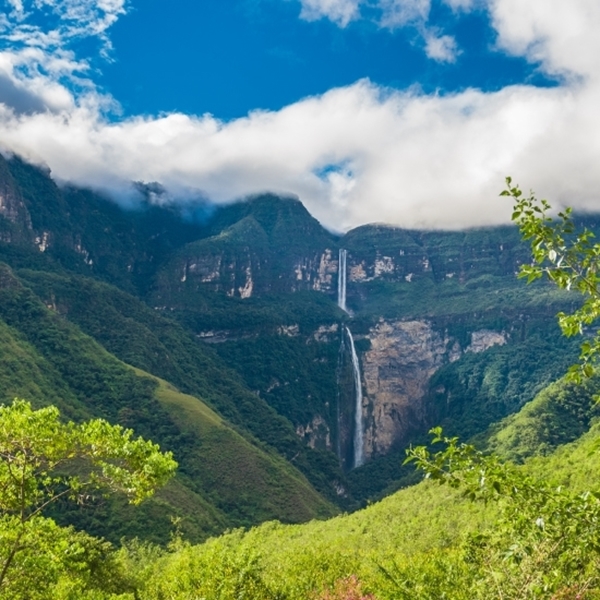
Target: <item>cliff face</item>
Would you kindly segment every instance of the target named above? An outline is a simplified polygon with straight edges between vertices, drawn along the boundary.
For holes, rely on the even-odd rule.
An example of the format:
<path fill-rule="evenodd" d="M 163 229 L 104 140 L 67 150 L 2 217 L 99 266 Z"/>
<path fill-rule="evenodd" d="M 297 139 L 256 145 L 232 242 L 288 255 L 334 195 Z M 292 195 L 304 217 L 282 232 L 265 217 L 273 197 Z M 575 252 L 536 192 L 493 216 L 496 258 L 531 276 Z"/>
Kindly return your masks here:
<path fill-rule="evenodd" d="M 506 333 L 487 330 L 471 332 L 471 343 L 463 350 L 457 340 L 434 328 L 431 322 L 425 320 L 389 321 L 382 319 L 366 335 L 371 348 L 362 355 L 362 373 L 364 386 L 363 418 L 365 433 L 365 456 L 370 457 L 386 454 L 390 449 L 407 444 L 411 435 L 432 423 L 427 401 L 431 376 L 443 365 L 459 360 L 464 352 L 481 352 L 496 345 L 504 345 L 507 341 Z"/>
<path fill-rule="evenodd" d="M 384 454 L 392 447 L 406 442 L 410 433 L 423 427 L 427 417 L 423 400 L 426 394 L 429 380 L 436 370 L 446 362 L 458 358 L 460 351 L 458 345 L 434 330 L 427 321 L 381 321 L 369 331 L 368 337 L 371 347 L 362 357 L 363 376 L 366 406 L 362 406 L 365 425 L 365 453 L 367 457 Z"/>
<path fill-rule="evenodd" d="M 12 176 L 4 158 L 0 154 L 0 242 L 13 243 L 23 241 L 30 238 L 30 231 L 32 228 L 30 215 L 24 202 L 19 188 Z"/>
<path fill-rule="evenodd" d="M 331 293 L 336 289 L 337 283 L 338 261 L 332 258 L 333 251 L 329 249 L 308 249 L 309 257 L 303 248 L 282 259 L 279 248 L 272 248 L 265 244 L 261 251 L 257 252 L 256 246 L 245 244 L 219 249 L 219 241 L 210 238 L 202 243 L 202 248 L 198 248 L 198 243 L 183 249 L 180 256 L 165 268 L 159 276 L 163 283 L 159 284 L 158 295 L 175 303 L 178 295 L 197 292 L 224 292 L 227 296 L 245 299 L 272 293 L 291 293 L 310 290 Z M 172 277 L 176 273 L 180 273 L 179 282 Z M 171 291 L 165 295 L 166 287 Z"/>
<path fill-rule="evenodd" d="M 503 227 L 476 229 L 459 232 L 431 231 L 413 231 L 385 226 L 366 225 L 348 232 L 340 242 L 348 251 L 349 281 L 364 283 L 378 279 L 410 282 L 421 277 L 427 277 L 439 282 L 453 279 L 461 283 L 480 275 L 505 276 L 512 277 L 520 264 L 528 258 L 527 248 L 522 244 L 515 228 Z"/>
<path fill-rule="evenodd" d="M 311 290 L 327 293 L 333 300 L 337 289 L 339 265 L 338 256 L 340 247 L 348 250 L 347 266 L 348 296 L 355 295 L 359 301 L 364 285 L 379 281 L 409 283 L 424 279 L 438 282 L 455 280 L 461 284 L 481 275 L 512 277 L 528 256 L 515 231 L 499 229 L 458 234 L 449 232 L 408 232 L 400 229 L 381 227 L 362 227 L 337 240 L 309 221 L 309 226 L 302 222 L 312 217 L 299 211 L 293 219 L 287 215 L 281 216 L 283 233 L 275 236 L 251 215 L 215 235 L 185 246 L 178 255 L 159 271 L 157 293 L 164 300 L 179 295 L 207 291 L 223 292 L 232 297 L 248 298 L 273 293 L 288 293 Z M 279 205 L 282 201 L 272 199 L 273 211 L 284 212 Z"/>
<path fill-rule="evenodd" d="M 218 209 L 213 219 L 202 231 L 199 239 L 183 246 L 164 264 L 159 266 L 155 281 L 153 300 L 158 306 L 182 306 L 193 302 L 193 295 L 216 292 L 223 293 L 230 297 L 245 299 L 268 295 L 313 290 L 330 292 L 336 284 L 337 252 L 332 250 L 335 239 L 311 216 L 297 199 L 281 198 L 267 194 L 236 205 Z"/>

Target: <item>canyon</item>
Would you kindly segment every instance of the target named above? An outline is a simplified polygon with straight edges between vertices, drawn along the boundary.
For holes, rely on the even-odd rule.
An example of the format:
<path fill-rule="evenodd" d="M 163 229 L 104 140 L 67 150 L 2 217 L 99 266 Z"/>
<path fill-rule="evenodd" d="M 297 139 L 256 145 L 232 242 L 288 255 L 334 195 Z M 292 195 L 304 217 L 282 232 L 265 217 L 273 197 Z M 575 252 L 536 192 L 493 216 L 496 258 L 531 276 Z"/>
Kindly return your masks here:
<path fill-rule="evenodd" d="M 363 226 L 341 235 L 326 230 L 306 210 L 299 199 L 265 194 L 227 205 L 195 210 L 183 204 L 161 204 L 140 185 L 137 203 L 125 208 L 95 191 L 56 185 L 49 173 L 15 158 L 0 158 L 0 259 L 12 273 L 10 280 L 31 291 L 51 314 L 87 334 L 119 359 L 205 399 L 211 408 L 256 442 L 280 454 L 332 502 L 350 507 L 402 482 L 404 449 L 440 422 L 451 432 L 472 436 L 520 408 L 577 356 L 574 347 L 561 338 L 554 315 L 579 300 L 542 284 L 527 287 L 515 277 L 530 253 L 512 226 L 457 231 L 416 231 L 378 224 Z M 145 421 L 139 413 L 131 422 L 134 427 Z M 98 322 L 93 313 L 111 315 Z"/>

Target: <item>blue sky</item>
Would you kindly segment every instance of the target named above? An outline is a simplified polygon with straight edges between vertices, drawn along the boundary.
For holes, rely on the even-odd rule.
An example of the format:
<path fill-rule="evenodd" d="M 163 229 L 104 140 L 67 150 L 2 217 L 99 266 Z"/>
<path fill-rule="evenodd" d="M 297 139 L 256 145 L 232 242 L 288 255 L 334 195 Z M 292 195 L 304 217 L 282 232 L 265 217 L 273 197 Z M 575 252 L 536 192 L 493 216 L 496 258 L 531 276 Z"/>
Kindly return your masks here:
<path fill-rule="evenodd" d="M 176 0 L 146 0 L 133 5 L 128 15 L 119 20 L 111 31 L 114 61 L 106 64 L 96 59 L 95 64 L 101 73 L 95 80 L 119 101 L 127 115 L 178 111 L 195 114 L 210 113 L 222 119 L 241 117 L 256 109 L 278 110 L 306 96 L 321 94 L 332 88 L 349 85 L 364 77 L 379 85 L 402 89 L 416 84 L 426 92 L 449 93 L 469 87 L 496 90 L 511 84 L 532 81 L 539 85 L 548 82 L 535 65 L 520 57 L 512 57 L 494 50 L 495 34 L 483 10 L 460 16 L 441 3 L 432 5 L 429 26 L 436 26 L 456 38 L 461 53 L 452 61 L 431 60 L 426 55 L 421 38 L 415 28 L 384 29 L 368 19 L 354 21 L 342 28 L 327 18 L 311 21 L 300 19 L 301 4 L 293 0 Z"/>
<path fill-rule="evenodd" d="M 298 195 L 313 214 L 331 229 L 342 230 L 375 220 L 410 227 L 453 228 L 507 222 L 511 209 L 498 196 L 506 174 L 559 204 L 570 204 L 584 210 L 599 210 L 600 164 L 600 4 L 595 0 L 167 0 L 0 0 L 0 150 L 49 167 L 57 180 L 104 189 L 119 199 L 135 196 L 132 181 L 158 181 L 167 187 L 170 200 L 204 197 L 218 203 L 265 191 Z"/>

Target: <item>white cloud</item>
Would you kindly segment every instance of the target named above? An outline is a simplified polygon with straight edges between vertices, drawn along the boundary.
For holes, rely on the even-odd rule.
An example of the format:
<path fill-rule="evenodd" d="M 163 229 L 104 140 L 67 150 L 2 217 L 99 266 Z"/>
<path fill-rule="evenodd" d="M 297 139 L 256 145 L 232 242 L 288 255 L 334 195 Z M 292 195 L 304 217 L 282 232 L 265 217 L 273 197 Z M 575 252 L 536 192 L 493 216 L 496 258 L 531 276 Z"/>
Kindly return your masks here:
<path fill-rule="evenodd" d="M 87 103 L 93 101 L 98 107 L 116 107 L 114 100 L 96 93 L 94 84 L 88 77 L 89 65 L 86 60 L 76 57 L 70 47 L 71 41 L 83 38 L 94 38 L 98 40 L 101 54 L 108 56 L 111 46 L 107 33 L 108 28 L 126 11 L 124 0 L 0 0 L 0 5 L 8 6 L 0 21 L 0 101 L 18 113 L 48 110 L 55 112 L 74 109 L 76 98 L 59 81 L 69 81 L 71 89 L 77 89 L 80 102 Z M 44 19 L 39 19 L 40 13 L 44 13 Z"/>
<path fill-rule="evenodd" d="M 412 227 L 456 227 L 506 221 L 510 207 L 497 196 L 506 173 L 561 200 L 569 194 L 572 201 L 588 206 L 595 201 L 591 190 L 600 189 L 600 144 L 589 144 L 600 137 L 600 117 L 594 117 L 600 94 L 597 87 L 576 90 L 512 87 L 489 95 L 473 90 L 449 97 L 425 96 L 412 93 L 385 93 L 365 80 L 349 87 L 333 90 L 322 96 L 304 100 L 277 112 L 261 112 L 224 124 L 209 116 L 195 118 L 175 113 L 158 119 L 138 118 L 111 124 L 102 121 L 93 110 L 79 108 L 65 115 L 46 113 L 20 118 L 5 112 L 0 118 L 1 138 L 6 146 L 34 160 L 49 164 L 57 178 L 100 186 L 133 180 L 160 181 L 171 189 L 200 188 L 216 201 L 227 201 L 246 194 L 267 190 L 297 193 L 315 215 L 332 228 L 346 228 L 370 221 L 384 221 Z"/>
<path fill-rule="evenodd" d="M 441 62 L 445 62 L 452 63 L 456 61 L 457 56 L 460 52 L 455 39 L 451 36 L 447 35 L 441 35 L 435 30 L 424 31 L 424 37 L 426 44 L 425 51 L 428 58 Z"/>
<path fill-rule="evenodd" d="M 455 39 L 449 35 L 445 35 L 436 28 L 428 26 L 429 16 L 431 8 L 431 0 L 376 0 L 372 1 L 364 0 L 300 0 L 302 7 L 301 18 L 311 21 L 323 18 L 327 18 L 342 28 L 347 26 L 351 21 L 363 18 L 361 11 L 361 6 L 368 6 L 370 18 L 374 20 L 379 27 L 391 30 L 408 27 L 412 28 L 416 31 L 428 58 L 440 62 L 454 62 L 460 52 Z M 470 0 L 446 0 L 455 9 L 466 9 L 471 7 Z"/>
<path fill-rule="evenodd" d="M 451 7 L 454 11 L 469 10 L 478 4 L 482 4 L 484 0 L 443 0 L 445 4 Z"/>
<path fill-rule="evenodd" d="M 429 16 L 429 12 L 431 7 L 431 0 L 379 0 L 378 4 L 381 11 L 380 26 L 392 29 L 402 27 L 414 23 L 426 22 Z"/>
<path fill-rule="evenodd" d="M 303 20 L 312 21 L 323 18 L 327 18 L 341 27 L 346 27 L 350 21 L 359 17 L 359 6 L 362 0 L 301 0 L 302 9 L 300 16 Z"/>
<path fill-rule="evenodd" d="M 362 18 L 361 7 L 367 6 L 379 15 L 377 21 L 381 27 L 393 29 L 418 22 L 425 22 L 428 18 L 432 0 L 323 0 L 300 0 L 302 8 L 300 16 L 306 20 L 316 20 L 322 18 L 327 18 L 341 27 L 347 26 L 350 21 Z"/>
<path fill-rule="evenodd" d="M 62 46 L 71 39 L 84 36 L 95 36 L 101 38 L 105 44 L 110 45 L 105 31 L 122 15 L 126 13 L 126 0 L 3 0 L 2 4 L 9 5 L 13 9 L 4 13 L 4 27 L 8 31 L 1 34 L 0 38 L 16 43 L 50 49 Z M 31 18 L 43 11 L 55 17 L 54 23 L 46 17 L 46 27 L 44 28 L 34 22 Z"/>
<path fill-rule="evenodd" d="M 531 187 L 555 202 L 594 210 L 600 209 L 600 113 L 600 55 L 596 33 L 600 27 L 600 11 L 592 0 L 574 0 L 548 17 L 541 8 L 553 0 L 493 0 L 489 8 L 501 47 L 539 61 L 545 70 L 567 74 L 561 87 L 512 86 L 493 93 L 471 90 L 447 96 L 381 89 L 366 80 L 297 102 L 277 112 L 256 112 L 225 124 L 210 116 L 193 117 L 181 114 L 107 121 L 101 112 L 104 99 L 91 87 L 81 89 L 76 97 L 44 70 L 26 69 L 46 59 L 56 73 L 77 68 L 77 60 L 68 54 L 26 59 L 20 54 L 0 53 L 0 93 L 3 81 L 13 84 L 12 93 L 54 109 L 28 112 L 0 103 L 0 140 L 3 149 L 17 152 L 29 159 L 49 165 L 58 179 L 100 187 L 126 188 L 131 180 L 160 181 L 174 194 L 197 188 L 219 203 L 264 190 L 298 194 L 312 213 L 333 229 L 342 229 L 377 220 L 407 227 L 458 227 L 506 222 L 511 211 L 506 201 L 497 196 L 508 173 L 527 189 Z"/>
<path fill-rule="evenodd" d="M 575 73 L 594 77 L 598 76 L 600 53 L 600 37 L 597 30 L 600 25 L 600 4 L 595 0 L 533 0 L 489 0 L 489 9 L 492 16 L 492 23 L 498 32 L 498 46 L 516 55 L 525 55 L 532 61 L 541 63 L 546 72 L 558 74 Z"/>

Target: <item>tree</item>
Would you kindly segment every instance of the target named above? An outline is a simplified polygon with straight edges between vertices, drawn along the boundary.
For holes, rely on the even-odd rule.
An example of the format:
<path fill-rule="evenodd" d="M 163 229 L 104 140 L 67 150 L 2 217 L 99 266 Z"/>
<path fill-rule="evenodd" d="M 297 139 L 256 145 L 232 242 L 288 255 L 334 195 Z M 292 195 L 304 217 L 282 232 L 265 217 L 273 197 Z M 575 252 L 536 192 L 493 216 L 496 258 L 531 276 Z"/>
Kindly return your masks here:
<path fill-rule="evenodd" d="M 52 591 L 52 584 L 70 588 L 64 597 L 84 597 L 81 592 L 73 592 L 92 576 L 90 569 L 94 560 L 106 553 L 106 544 L 71 528 L 59 527 L 53 520 L 42 516 L 45 509 L 63 497 L 82 504 L 93 490 L 122 492 L 136 505 L 150 496 L 173 475 L 177 465 L 170 452 L 162 453 L 157 445 L 133 436 L 133 432 L 99 419 L 78 424 L 61 421 L 58 409 L 53 406 L 35 410 L 25 400 L 15 400 L 10 406 L 0 406 L 0 597 L 5 598 L 58 598 L 57 591 Z M 65 574 L 72 574 L 70 582 L 65 583 Z"/>
<path fill-rule="evenodd" d="M 564 335 L 569 336 L 588 333 L 588 329 L 600 316 L 600 243 L 595 242 L 595 234 L 585 227 L 578 231 L 572 217 L 572 209 L 568 208 L 558 213 L 557 219 L 550 218 L 551 206 L 546 200 L 536 198 L 532 192 L 525 197 L 517 184 L 513 186 L 511 178 L 506 178 L 507 189 L 500 194 L 515 199 L 512 219 L 519 227 L 523 239 L 531 243 L 533 263 L 521 266 L 519 275 L 531 282 L 545 275 L 561 289 L 579 291 L 583 296 L 584 300 L 580 308 L 569 314 L 562 312 L 558 314 L 559 324 Z M 596 330 L 595 335 L 587 337 L 581 346 L 580 363 L 569 369 L 568 378 L 576 382 L 592 376 L 597 368 L 600 357 L 600 330 Z"/>

